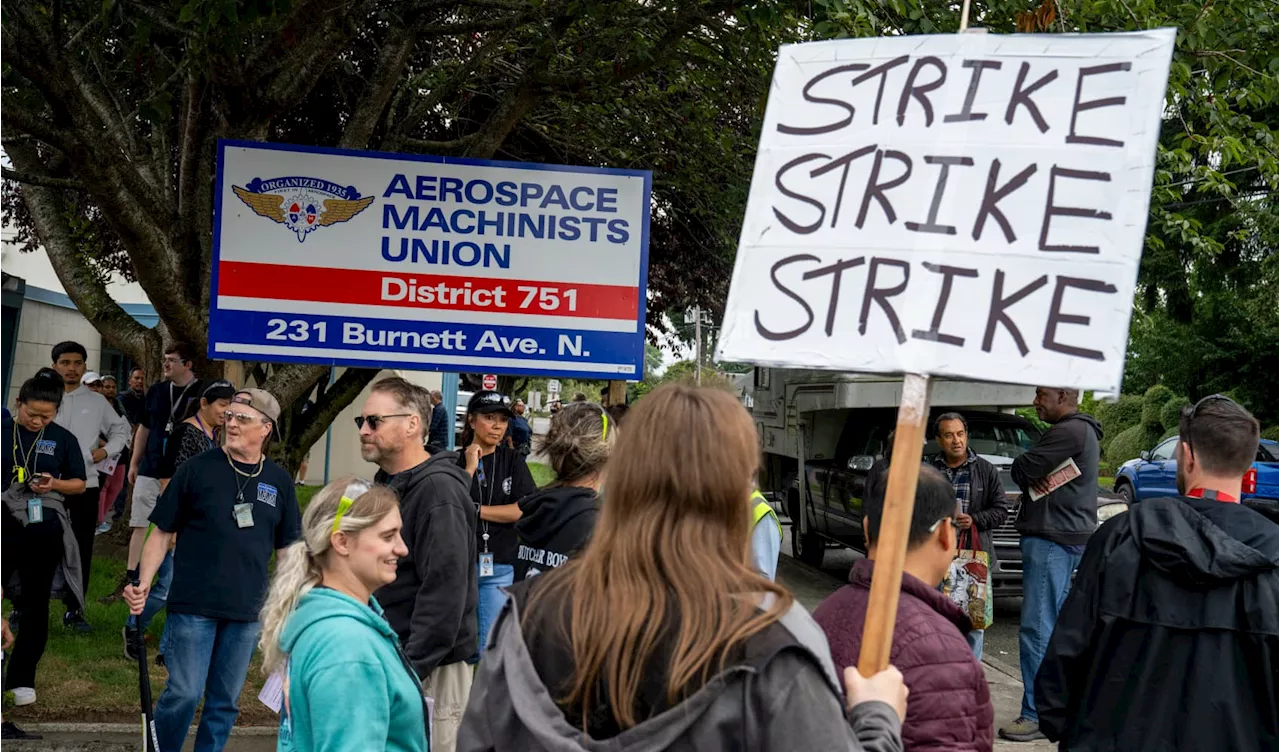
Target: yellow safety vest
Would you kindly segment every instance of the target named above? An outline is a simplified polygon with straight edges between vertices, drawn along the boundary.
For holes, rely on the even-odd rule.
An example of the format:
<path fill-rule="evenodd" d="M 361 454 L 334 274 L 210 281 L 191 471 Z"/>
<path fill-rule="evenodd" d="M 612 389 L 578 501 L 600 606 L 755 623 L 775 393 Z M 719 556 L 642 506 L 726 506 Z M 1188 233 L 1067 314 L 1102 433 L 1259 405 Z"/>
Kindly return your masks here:
<path fill-rule="evenodd" d="M 780 537 L 783 531 L 780 521 L 775 512 L 765 498 L 762 493 L 757 490 L 753 492 L 751 498 L 755 503 L 753 509 L 753 517 L 752 530 L 765 516 L 772 516 L 774 524 L 777 526 Z"/>

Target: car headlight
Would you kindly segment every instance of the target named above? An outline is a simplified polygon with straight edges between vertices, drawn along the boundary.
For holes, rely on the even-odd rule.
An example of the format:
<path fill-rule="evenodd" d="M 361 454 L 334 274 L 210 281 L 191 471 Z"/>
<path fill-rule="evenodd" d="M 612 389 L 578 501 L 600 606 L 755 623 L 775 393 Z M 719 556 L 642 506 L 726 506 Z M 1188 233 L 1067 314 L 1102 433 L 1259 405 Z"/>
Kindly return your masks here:
<path fill-rule="evenodd" d="M 1115 503 L 1099 506 L 1097 509 L 1097 521 L 1099 525 L 1120 514 L 1128 511 L 1128 506 L 1123 503 Z"/>

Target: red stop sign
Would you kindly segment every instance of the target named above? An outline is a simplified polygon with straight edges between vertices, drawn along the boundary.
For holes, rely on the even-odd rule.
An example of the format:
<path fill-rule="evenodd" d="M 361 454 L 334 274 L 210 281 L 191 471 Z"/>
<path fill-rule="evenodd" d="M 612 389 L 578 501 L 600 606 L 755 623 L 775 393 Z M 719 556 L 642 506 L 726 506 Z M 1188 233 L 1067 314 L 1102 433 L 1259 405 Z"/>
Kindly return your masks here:
<path fill-rule="evenodd" d="M 486 390 L 496 390 L 498 382 L 497 376 L 493 374 L 484 374 L 482 380 L 482 387 Z"/>

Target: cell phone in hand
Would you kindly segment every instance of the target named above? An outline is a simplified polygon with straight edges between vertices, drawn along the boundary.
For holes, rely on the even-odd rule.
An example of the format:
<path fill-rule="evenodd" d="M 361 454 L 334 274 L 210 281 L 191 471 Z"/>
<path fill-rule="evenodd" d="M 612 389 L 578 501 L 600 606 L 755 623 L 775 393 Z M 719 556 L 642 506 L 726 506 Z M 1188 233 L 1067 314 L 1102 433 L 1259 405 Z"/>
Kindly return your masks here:
<path fill-rule="evenodd" d="M 34 487 L 38 486 L 41 487 L 51 484 L 53 479 L 52 474 L 45 472 L 35 474 L 29 484 Z"/>

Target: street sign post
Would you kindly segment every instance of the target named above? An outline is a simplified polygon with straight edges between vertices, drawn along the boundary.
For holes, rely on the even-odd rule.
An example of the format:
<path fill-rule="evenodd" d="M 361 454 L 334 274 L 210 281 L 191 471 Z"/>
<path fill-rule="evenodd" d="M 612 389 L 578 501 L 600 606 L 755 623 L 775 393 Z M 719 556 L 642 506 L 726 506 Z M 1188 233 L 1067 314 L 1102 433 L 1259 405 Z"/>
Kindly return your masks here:
<path fill-rule="evenodd" d="M 213 283 L 209 330 L 210 358 L 609 379 L 643 377 L 647 256 L 651 176 L 649 172 L 419 156 L 221 140 L 218 147 Z"/>

